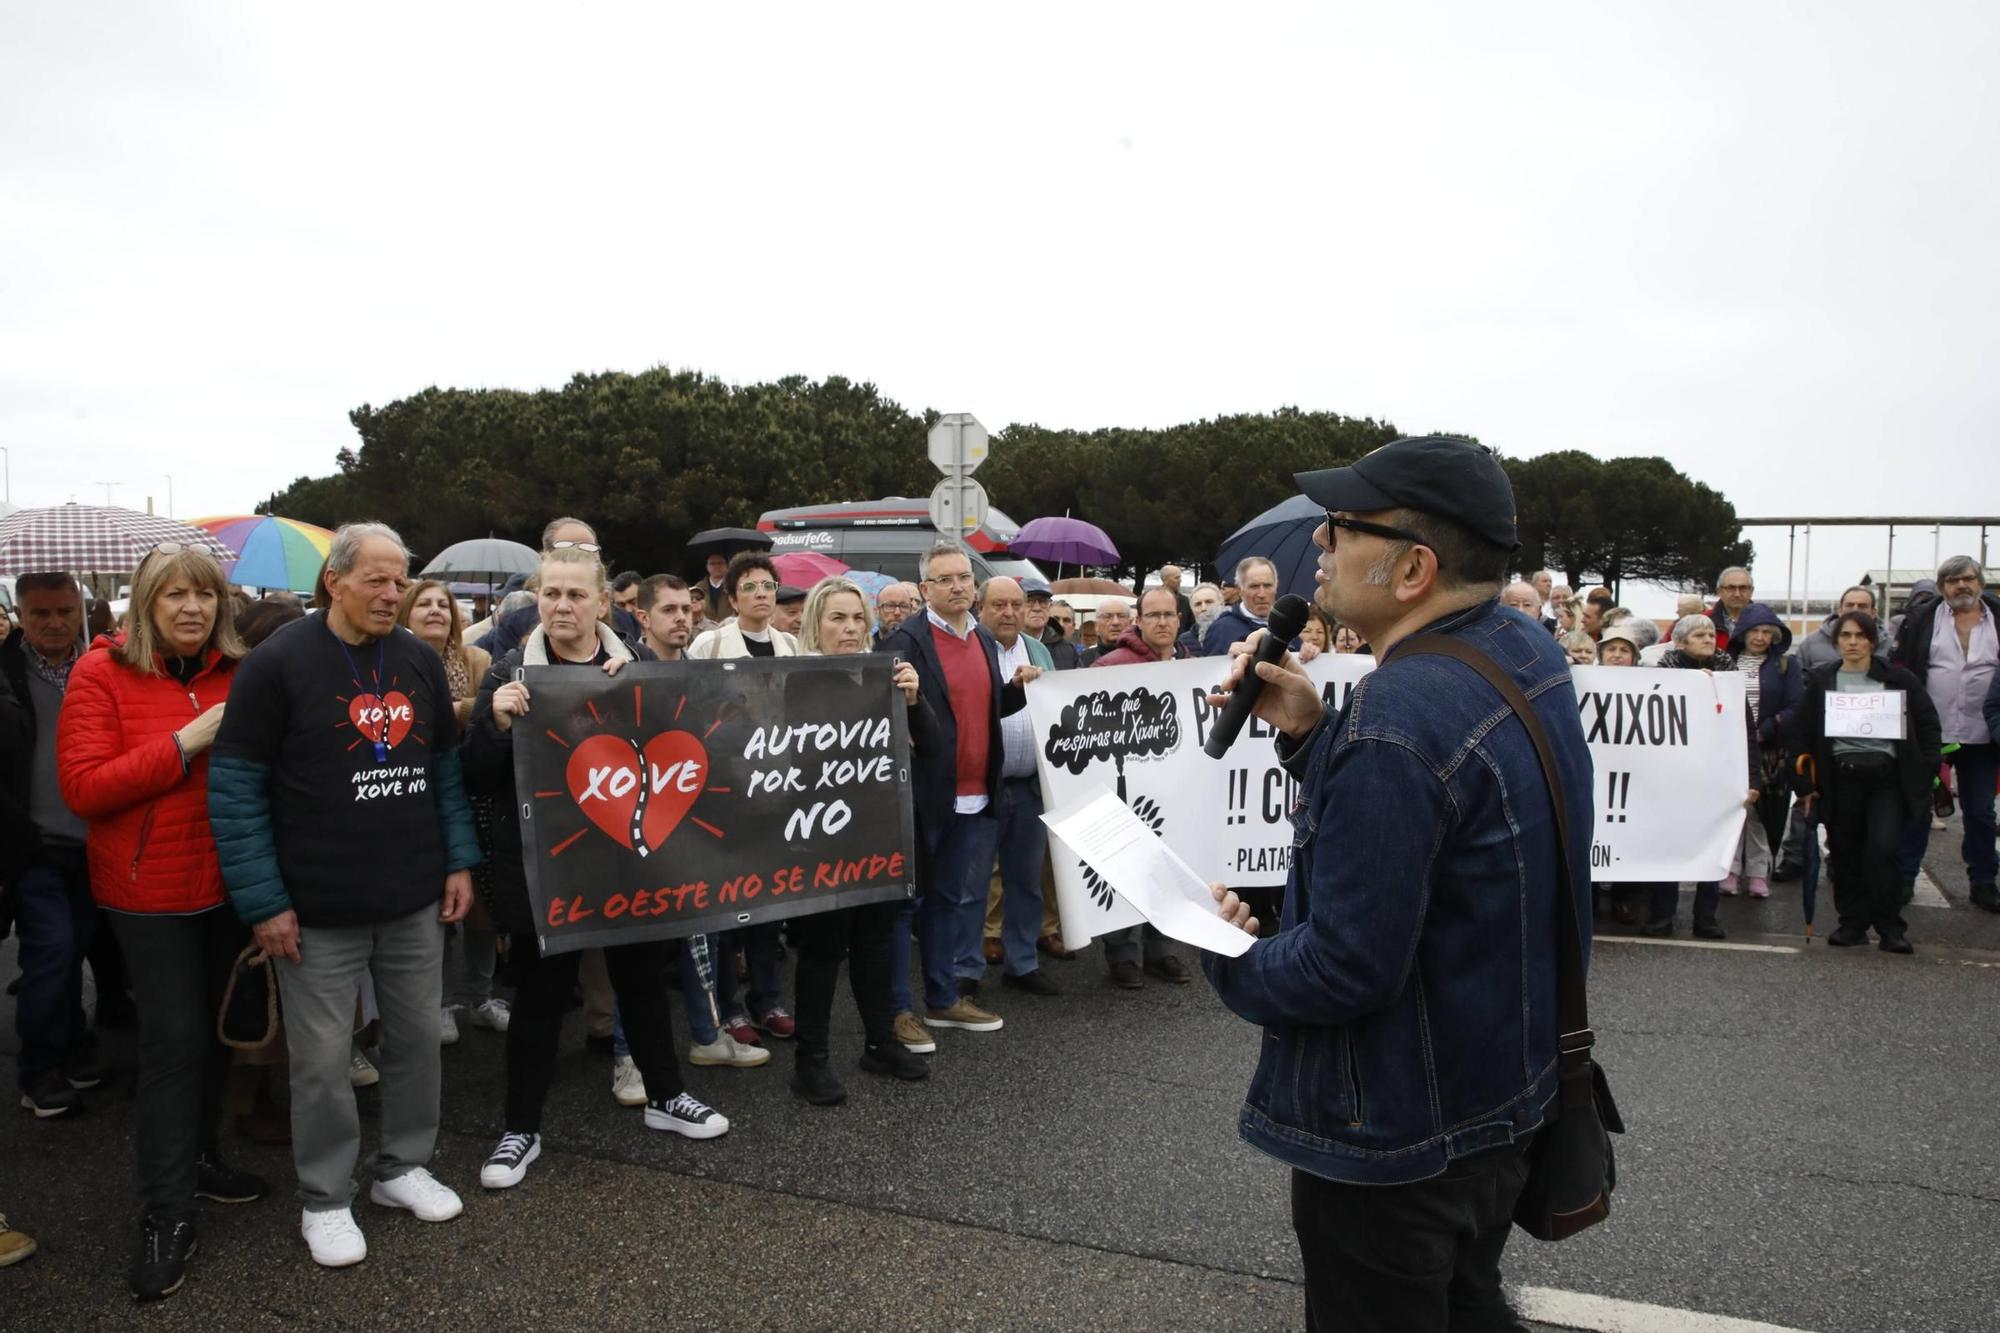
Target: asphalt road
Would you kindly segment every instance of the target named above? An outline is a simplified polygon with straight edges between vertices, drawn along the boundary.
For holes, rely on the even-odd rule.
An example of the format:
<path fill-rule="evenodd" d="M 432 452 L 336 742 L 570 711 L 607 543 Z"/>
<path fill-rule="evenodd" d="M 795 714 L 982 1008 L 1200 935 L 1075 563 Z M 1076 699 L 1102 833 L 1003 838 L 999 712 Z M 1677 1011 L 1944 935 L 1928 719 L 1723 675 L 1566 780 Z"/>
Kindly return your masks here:
<path fill-rule="evenodd" d="M 208 1208 L 188 1286 L 164 1305 L 136 1313 L 121 1279 L 131 1242 L 131 1101 L 116 1082 L 92 1095 L 88 1113 L 42 1123 L 17 1110 L 0 1116 L 0 1210 L 42 1242 L 39 1256 L 0 1275 L 0 1328 L 488 1327 L 1285 1329 L 1299 1326 L 1299 1262 L 1287 1221 L 1285 1172 L 1235 1139 L 1234 1116 L 1253 1064 L 1257 1039 L 1200 985 L 1113 991 L 1095 951 L 1049 969 L 1065 993 L 1052 1000 L 995 992 L 1008 1027 L 998 1034 L 943 1034 L 930 1083 L 906 1087 L 850 1072 L 847 1106 L 809 1109 L 787 1094 L 788 1052 L 759 1071 L 690 1070 L 690 1086 L 735 1120 L 729 1136 L 700 1145 L 650 1131 L 609 1099 L 608 1060 L 586 1054 L 575 1022 L 545 1126 L 549 1148 L 520 1189 L 482 1194 L 476 1170 L 498 1134 L 502 1040 L 477 1030 L 446 1051 L 445 1129 L 434 1169 L 468 1198 L 465 1217 L 440 1227 L 359 1204 L 372 1255 L 358 1270 L 321 1272 L 304 1255 L 283 1151 L 231 1143 L 232 1158 L 281 1182 L 280 1196 L 241 1209 Z M 1512 1281 L 1817 1331 L 1972 1330 L 2000 1328 L 2000 1155 L 1994 1151 L 2000 919 L 1967 908 L 1954 830 L 1934 836 L 1929 868 L 1948 905 L 1911 909 L 1917 958 L 1803 946 L 1796 885 L 1769 902 L 1724 901 L 1733 943 L 1761 943 L 1798 952 L 1698 949 L 1600 939 L 1593 968 L 1592 1017 L 1630 1131 L 1618 1144 L 1622 1177 L 1611 1222 L 1560 1247 L 1517 1236 L 1507 1258 Z M 859 1053 L 852 1012 L 836 1016 L 836 1058 Z M 0 947 L 0 975 L 13 975 L 11 942 Z M 0 1047 L 13 1050 L 9 1000 Z"/>

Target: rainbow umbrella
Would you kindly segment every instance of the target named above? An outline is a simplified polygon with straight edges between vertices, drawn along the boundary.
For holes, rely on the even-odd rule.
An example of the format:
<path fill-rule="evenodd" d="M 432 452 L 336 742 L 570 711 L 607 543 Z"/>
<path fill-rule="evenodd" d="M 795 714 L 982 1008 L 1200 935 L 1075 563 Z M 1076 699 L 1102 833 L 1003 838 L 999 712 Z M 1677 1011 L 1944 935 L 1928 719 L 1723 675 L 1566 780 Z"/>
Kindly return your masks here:
<path fill-rule="evenodd" d="M 302 593 L 313 591 L 334 534 L 329 530 L 294 520 L 269 515 L 237 515 L 196 519 L 193 525 L 209 532 L 222 544 L 240 553 L 237 561 L 224 562 L 225 572 L 231 584 L 268 589 L 282 589 Z"/>

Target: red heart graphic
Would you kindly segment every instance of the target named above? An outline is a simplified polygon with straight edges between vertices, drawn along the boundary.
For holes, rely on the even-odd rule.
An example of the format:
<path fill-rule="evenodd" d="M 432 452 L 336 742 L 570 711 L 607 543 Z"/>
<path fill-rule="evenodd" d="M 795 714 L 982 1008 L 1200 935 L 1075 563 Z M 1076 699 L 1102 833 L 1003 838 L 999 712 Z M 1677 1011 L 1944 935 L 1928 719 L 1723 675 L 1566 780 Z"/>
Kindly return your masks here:
<path fill-rule="evenodd" d="M 699 739 L 684 730 L 654 735 L 641 752 L 632 740 L 602 734 L 588 738 L 574 749 L 565 769 L 568 790 L 583 813 L 619 845 L 647 855 L 665 841 L 701 793 L 707 775 L 708 757 Z"/>
<path fill-rule="evenodd" d="M 369 742 L 385 741 L 393 749 L 408 735 L 413 723 L 413 707 L 407 695 L 400 691 L 391 690 L 384 698 L 368 693 L 359 694 L 353 698 L 348 711 L 351 724 Z M 385 708 L 387 728 L 384 733 Z"/>

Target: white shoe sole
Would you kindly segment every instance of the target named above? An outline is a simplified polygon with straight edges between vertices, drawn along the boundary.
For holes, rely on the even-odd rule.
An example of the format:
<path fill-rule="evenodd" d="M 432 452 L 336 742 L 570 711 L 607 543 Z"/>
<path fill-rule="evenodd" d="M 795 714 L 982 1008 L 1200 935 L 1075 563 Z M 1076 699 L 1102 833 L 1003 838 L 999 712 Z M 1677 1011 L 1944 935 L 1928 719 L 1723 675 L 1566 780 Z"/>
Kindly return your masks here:
<path fill-rule="evenodd" d="M 358 1073 L 350 1069 L 349 1077 L 351 1086 L 358 1088 L 376 1086 L 380 1080 L 379 1070 L 371 1069 L 363 1073 Z"/>
<path fill-rule="evenodd" d="M 898 1039 L 898 1044 L 913 1054 L 923 1055 L 934 1054 L 937 1049 L 935 1040 L 927 1040 L 920 1042 L 911 1042 Z"/>
<path fill-rule="evenodd" d="M 727 1118 L 717 1113 L 706 1123 L 696 1124 L 657 1112 L 649 1107 L 645 1112 L 644 1121 L 648 1128 L 676 1133 L 691 1139 L 702 1140 L 716 1138 L 727 1132 L 730 1127 Z"/>
<path fill-rule="evenodd" d="M 21 1104 L 23 1108 L 28 1109 L 39 1119 L 55 1118 L 68 1112 L 73 1108 L 60 1106 L 45 1108 L 37 1104 L 30 1095 L 24 1094 L 21 1098 Z"/>
<path fill-rule="evenodd" d="M 455 1219 L 463 1212 L 463 1201 L 455 1196 L 451 1210 L 441 1214 L 426 1215 L 418 1210 L 415 1205 L 403 1202 L 385 1194 L 385 1182 L 378 1181 L 371 1185 L 369 1196 L 371 1202 L 379 1206 L 410 1212 L 421 1221 L 439 1223 Z"/>
<path fill-rule="evenodd" d="M 619 1105 L 626 1107 L 636 1107 L 645 1105 L 649 1099 L 643 1088 L 630 1091 L 620 1091 L 614 1087 L 613 1092 L 614 1101 Z"/>
<path fill-rule="evenodd" d="M 922 1020 L 928 1028 L 948 1028 L 976 1032 L 987 1032 L 1000 1030 L 1004 1025 L 1004 1020 L 997 1017 L 988 1022 L 972 1022 L 935 1018 L 927 1016 Z"/>
<path fill-rule="evenodd" d="M 538 1139 L 530 1147 L 519 1163 L 512 1168 L 497 1169 L 490 1162 L 482 1167 L 480 1175 L 480 1185 L 487 1189 L 504 1189 L 516 1186 L 524 1179 L 529 1167 L 538 1159 L 541 1149 Z"/>
<path fill-rule="evenodd" d="M 758 1058 L 754 1058 L 742 1060 L 704 1056 L 691 1052 L 687 1059 L 690 1064 L 700 1067 L 717 1067 L 754 1068 L 769 1063 L 772 1055 L 767 1048 L 745 1048 L 755 1052 Z"/>

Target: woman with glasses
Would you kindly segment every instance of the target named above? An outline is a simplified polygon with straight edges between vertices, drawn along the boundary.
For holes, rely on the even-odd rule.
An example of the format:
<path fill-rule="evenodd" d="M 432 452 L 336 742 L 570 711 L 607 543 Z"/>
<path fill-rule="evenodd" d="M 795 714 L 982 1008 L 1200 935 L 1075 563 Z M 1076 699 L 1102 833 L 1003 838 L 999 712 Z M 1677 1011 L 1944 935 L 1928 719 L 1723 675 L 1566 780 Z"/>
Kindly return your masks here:
<path fill-rule="evenodd" d="M 226 899 L 207 807 L 208 754 L 221 723 L 236 664 L 243 654 L 222 567 L 206 552 L 167 543 L 148 556 L 135 577 L 128 628 L 123 638 L 101 638 L 71 671 L 57 734 L 58 779 L 64 802 L 90 825 L 87 846 L 93 895 L 103 906 L 128 960 L 140 1021 L 136 1146 L 143 1213 L 140 1244 L 129 1278 L 139 1299 L 159 1299 L 180 1288 L 195 1241 L 196 1199 L 248 1204 L 268 1192 L 266 1181 L 224 1165 L 217 1151 L 217 1129 L 231 1056 L 216 1036 L 216 1017 L 234 962 L 250 935 Z"/>

